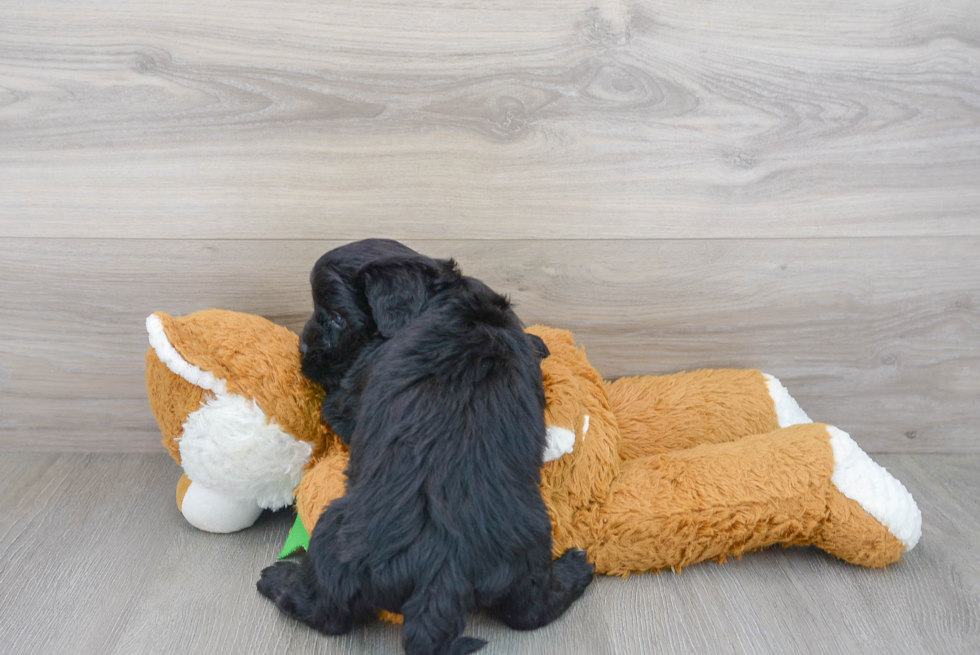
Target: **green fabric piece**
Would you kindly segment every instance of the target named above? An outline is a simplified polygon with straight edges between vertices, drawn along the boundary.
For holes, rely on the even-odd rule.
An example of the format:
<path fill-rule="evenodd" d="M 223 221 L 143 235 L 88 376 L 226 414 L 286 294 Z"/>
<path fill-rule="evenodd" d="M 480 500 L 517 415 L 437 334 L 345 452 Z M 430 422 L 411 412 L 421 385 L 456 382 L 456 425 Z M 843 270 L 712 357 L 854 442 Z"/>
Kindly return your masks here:
<path fill-rule="evenodd" d="M 308 549 L 310 537 L 298 515 L 288 535 L 282 551 L 277 559 L 282 559 L 295 553 L 301 549 L 304 551 Z"/>

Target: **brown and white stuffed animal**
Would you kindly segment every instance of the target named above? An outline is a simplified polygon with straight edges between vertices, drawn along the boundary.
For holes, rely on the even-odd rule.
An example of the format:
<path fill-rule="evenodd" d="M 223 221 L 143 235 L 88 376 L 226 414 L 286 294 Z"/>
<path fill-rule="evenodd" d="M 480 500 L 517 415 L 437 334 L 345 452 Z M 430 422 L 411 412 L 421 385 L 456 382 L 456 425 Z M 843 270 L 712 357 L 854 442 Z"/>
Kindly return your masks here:
<path fill-rule="evenodd" d="M 541 363 L 547 402 L 548 443 L 540 488 L 552 519 L 555 554 L 573 547 L 585 549 L 597 572 L 612 575 L 680 568 L 708 559 L 721 560 L 772 545 L 814 545 L 854 565 L 880 567 L 894 562 L 916 545 L 921 533 L 921 514 L 906 488 L 877 464 L 840 428 L 812 422 L 776 379 L 755 370 L 710 370 L 604 381 L 567 331 L 537 326 L 528 329 L 542 338 L 552 353 Z M 160 312 L 148 317 L 147 389 L 168 450 L 185 471 L 178 486 L 178 505 L 189 522 L 206 531 L 229 532 L 250 526 L 263 508 L 276 509 L 296 502 L 299 519 L 309 532 L 325 506 L 343 493 L 348 451 L 319 419 L 323 390 L 301 376 L 297 335 L 258 316 L 207 309 L 179 319 Z"/>

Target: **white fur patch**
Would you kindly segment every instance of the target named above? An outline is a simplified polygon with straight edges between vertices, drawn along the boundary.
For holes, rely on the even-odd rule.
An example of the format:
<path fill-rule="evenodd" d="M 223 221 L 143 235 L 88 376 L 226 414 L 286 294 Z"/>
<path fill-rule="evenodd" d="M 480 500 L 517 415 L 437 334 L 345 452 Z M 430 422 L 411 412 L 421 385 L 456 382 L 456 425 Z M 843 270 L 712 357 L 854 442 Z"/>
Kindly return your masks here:
<path fill-rule="evenodd" d="M 544 453 L 544 462 L 555 460 L 566 454 L 569 454 L 573 452 L 575 441 L 575 433 L 568 429 L 559 427 L 555 425 L 548 426 L 546 434 L 546 445 Z"/>
<path fill-rule="evenodd" d="M 296 439 L 268 417 L 256 403 L 236 394 L 217 394 L 196 411 L 189 415 L 183 426 L 183 436 L 178 440 L 183 469 L 192 481 L 225 495 L 243 499 L 253 499 L 261 508 L 278 509 L 293 503 L 294 490 L 301 480 L 303 470 L 312 453 L 312 446 L 307 442 Z"/>
<path fill-rule="evenodd" d="M 210 372 L 204 371 L 197 366 L 189 363 L 179 354 L 169 341 L 160 319 L 154 313 L 146 318 L 146 327 L 150 343 L 160 360 L 167 366 L 170 371 L 194 385 L 218 394 L 227 393 L 227 385 L 225 380 L 216 377 Z"/>
<path fill-rule="evenodd" d="M 590 419 L 589 415 L 585 415 L 583 420 L 582 437 L 583 443 L 587 433 L 589 429 Z"/>
<path fill-rule="evenodd" d="M 828 426 L 835 464 L 832 482 L 845 496 L 859 503 L 866 511 L 883 525 L 910 550 L 915 547 L 921 536 L 921 513 L 913 498 L 904 485 L 871 459 L 853 440 L 847 433 L 833 426 Z"/>
<path fill-rule="evenodd" d="M 776 377 L 763 373 L 769 392 L 774 404 L 778 422 L 780 428 L 801 424 L 812 423 L 812 421 Z"/>

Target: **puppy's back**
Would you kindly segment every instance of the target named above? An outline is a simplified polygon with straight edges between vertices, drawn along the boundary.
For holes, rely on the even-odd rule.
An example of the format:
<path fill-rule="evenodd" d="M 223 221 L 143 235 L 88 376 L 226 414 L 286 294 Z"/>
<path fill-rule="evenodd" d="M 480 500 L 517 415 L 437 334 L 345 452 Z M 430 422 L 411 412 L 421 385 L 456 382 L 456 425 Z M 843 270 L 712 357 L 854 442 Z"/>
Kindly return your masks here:
<path fill-rule="evenodd" d="M 372 364 L 351 449 L 348 492 L 344 499 L 345 518 L 341 543 L 350 540 L 362 552 L 349 552 L 350 557 L 363 557 L 373 570 L 387 570 L 395 577 L 416 577 L 448 565 L 456 569 L 460 581 L 485 590 L 509 585 L 508 564 L 544 543 L 550 552 L 550 523 L 538 489 L 545 435 L 543 415 L 544 398 L 539 361 L 508 302 L 478 282 L 464 279 L 463 289 L 436 303 L 381 348 Z M 397 587 L 416 583 L 409 580 L 390 580 Z M 497 585 L 485 578 L 497 576 Z"/>

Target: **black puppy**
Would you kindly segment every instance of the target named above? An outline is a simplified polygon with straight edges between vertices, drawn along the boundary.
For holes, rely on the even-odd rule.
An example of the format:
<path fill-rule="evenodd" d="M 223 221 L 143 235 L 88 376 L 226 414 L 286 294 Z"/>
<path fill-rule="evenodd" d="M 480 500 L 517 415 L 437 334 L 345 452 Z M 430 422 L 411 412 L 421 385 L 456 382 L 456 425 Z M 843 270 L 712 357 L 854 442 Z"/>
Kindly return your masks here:
<path fill-rule="evenodd" d="M 316 313 L 304 331 L 304 372 L 328 389 L 324 413 L 332 422 L 338 419 L 351 446 L 346 494 L 329 505 L 312 532 L 309 553 L 299 562 L 281 562 L 264 570 L 257 588 L 287 614 L 327 634 L 344 634 L 356 623 L 373 620 L 380 609 L 405 614 L 404 643 L 407 654 L 462 654 L 482 648 L 484 641 L 461 637 L 469 610 L 486 608 L 514 629 L 535 629 L 555 619 L 582 593 L 593 577 L 583 551 L 571 550 L 552 563 L 551 525 L 538 487 L 545 443 L 544 398 L 539 359 L 545 352 L 525 334 L 508 301 L 477 280 L 461 276 L 452 260 L 432 260 L 391 241 L 370 240 L 345 246 L 322 257 L 312 273 Z"/>

